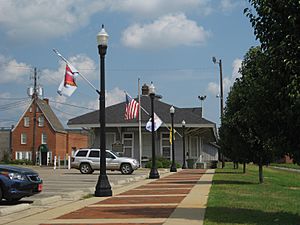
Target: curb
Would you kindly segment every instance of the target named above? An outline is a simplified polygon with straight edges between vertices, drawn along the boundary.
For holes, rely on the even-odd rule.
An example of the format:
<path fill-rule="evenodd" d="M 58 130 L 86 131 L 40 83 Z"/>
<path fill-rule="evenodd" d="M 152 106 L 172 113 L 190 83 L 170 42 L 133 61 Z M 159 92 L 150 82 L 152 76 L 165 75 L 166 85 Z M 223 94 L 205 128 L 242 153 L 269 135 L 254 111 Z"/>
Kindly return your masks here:
<path fill-rule="evenodd" d="M 0 209 L 0 216 L 2 216 L 10 214 L 17 212 L 26 210 L 26 209 L 30 208 L 30 204 L 26 203 L 25 203 L 23 204 L 22 204 L 11 206 L 7 208 L 4 208 Z"/>
<path fill-rule="evenodd" d="M 63 198 L 60 196 L 50 196 L 52 197 L 43 198 L 35 200 L 34 201 L 32 204 L 34 206 L 42 206 L 52 203 L 56 202 L 61 200 Z"/>

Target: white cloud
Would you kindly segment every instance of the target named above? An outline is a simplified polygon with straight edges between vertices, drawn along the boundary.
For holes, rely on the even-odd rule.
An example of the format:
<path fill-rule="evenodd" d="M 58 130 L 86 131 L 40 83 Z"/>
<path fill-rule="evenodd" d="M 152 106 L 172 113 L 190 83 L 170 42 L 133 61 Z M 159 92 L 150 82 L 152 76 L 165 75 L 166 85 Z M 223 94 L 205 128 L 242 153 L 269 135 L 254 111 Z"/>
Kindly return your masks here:
<path fill-rule="evenodd" d="M 124 90 L 122 90 L 117 87 L 116 87 L 110 91 L 106 91 L 106 106 L 110 106 L 121 102 L 125 101 L 125 97 Z"/>
<path fill-rule="evenodd" d="M 237 78 L 241 77 L 241 75 L 239 72 L 240 66 L 241 68 L 242 59 L 238 59 L 238 58 L 234 60 L 232 64 L 232 73 L 230 78 L 226 77 L 223 78 L 223 92 L 225 97 L 230 90 L 230 88 L 233 84 Z M 208 85 L 208 89 L 207 87 L 208 92 L 215 96 L 219 96 L 220 94 L 220 85 L 216 83 L 212 82 L 211 81 Z"/>
<path fill-rule="evenodd" d="M 103 9 L 104 5 L 102 1 L 93 1 L 71 0 L 66 1 L 56 0 L 47 1 L 45 0 L 23 0 L 21 1 L 1 1 L 0 14 L 0 26 L 4 28 L 6 35 L 11 39 L 32 39 L 37 40 L 53 38 L 67 35 L 87 24 L 91 16 L 98 11 Z"/>
<path fill-rule="evenodd" d="M 202 15 L 207 15 L 212 12 L 211 0 L 136 0 L 100 0 L 96 1 L 80 0 L 67 0 L 69 1 L 53 0 L 49 1 L 45 0 L 21 0 L 23 1 L 12 0 L 8 1 L 2 0 L 0 10 L 0 27 L 8 38 L 15 41 L 33 40 L 38 41 L 66 36 L 70 35 L 75 31 L 87 25 L 94 14 L 104 12 L 123 12 L 127 13 L 131 16 L 137 16 L 141 18 L 152 18 L 171 13 L 194 11 Z"/>
<path fill-rule="evenodd" d="M 218 96 L 220 91 L 219 92 L 220 88 L 219 85 L 213 82 L 210 82 L 208 85 L 208 89 L 207 89 L 209 93 L 210 93 L 215 96 Z"/>
<path fill-rule="evenodd" d="M 0 66 L 1 76 L 0 83 L 4 83 L 15 82 L 19 83 L 24 82 L 24 81 L 27 77 L 28 80 L 30 74 L 32 73 L 32 68 L 31 66 L 21 62 L 17 62 L 15 59 L 11 59 L 4 56 L 0 54 Z"/>
<path fill-rule="evenodd" d="M 241 74 L 239 72 L 240 67 L 241 69 L 242 59 L 235 59 L 232 64 L 233 69 L 232 74 L 232 80 L 235 81 L 235 79 L 241 77 Z"/>
<path fill-rule="evenodd" d="M 113 11 L 118 11 L 127 12 L 134 15 L 143 16 L 143 18 L 148 17 L 155 17 L 166 14 L 194 10 L 196 10 L 203 15 L 208 15 L 212 10 L 210 4 L 211 0 L 154 0 L 110 0 L 110 9 Z"/>
<path fill-rule="evenodd" d="M 83 75 L 90 81 L 99 78 L 97 77 L 96 68 L 97 68 L 95 63 L 92 59 L 87 56 L 83 54 L 79 54 L 69 58 L 68 61 Z M 59 62 L 59 66 L 57 70 L 53 70 L 45 69 L 41 71 L 42 79 L 47 82 L 46 83 L 50 84 L 54 84 L 55 83 L 59 84 L 62 79 L 63 79 L 65 71 L 65 64 L 66 63 L 61 60 Z"/>
<path fill-rule="evenodd" d="M 239 7 L 245 6 L 245 2 L 240 0 L 221 0 L 220 5 L 221 10 L 224 12 L 231 12 L 235 9 Z"/>
<path fill-rule="evenodd" d="M 178 14 L 170 14 L 159 18 L 152 23 L 143 25 L 135 24 L 129 27 L 123 32 L 122 39 L 123 45 L 134 48 L 149 48 L 147 49 L 162 48 L 173 47 L 181 45 L 185 45 L 189 46 L 198 45 L 204 44 L 210 35 L 210 32 L 206 31 L 203 27 L 197 25 L 196 21 L 188 20 L 182 12 Z"/>

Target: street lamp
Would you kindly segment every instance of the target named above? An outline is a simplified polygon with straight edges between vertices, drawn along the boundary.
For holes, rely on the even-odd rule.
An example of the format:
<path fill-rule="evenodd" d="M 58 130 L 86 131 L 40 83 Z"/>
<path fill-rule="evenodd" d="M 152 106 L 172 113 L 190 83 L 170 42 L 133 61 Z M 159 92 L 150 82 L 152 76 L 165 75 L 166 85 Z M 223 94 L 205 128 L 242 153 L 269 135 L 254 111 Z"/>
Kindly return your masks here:
<path fill-rule="evenodd" d="M 218 63 L 215 57 L 212 57 L 212 60 L 214 64 L 218 64 L 219 65 L 220 75 L 220 116 L 222 119 L 223 115 L 223 87 L 222 72 L 222 60 L 220 59 Z"/>
<path fill-rule="evenodd" d="M 98 91 L 99 97 L 99 102 L 100 112 L 99 116 L 100 124 L 100 173 L 97 184 L 95 190 L 95 196 L 98 197 L 112 196 L 112 192 L 111 188 L 106 172 L 106 137 L 105 106 L 105 56 L 107 48 L 108 39 L 108 35 L 104 29 L 104 25 L 102 25 L 101 31 L 97 34 L 97 38 L 98 50 L 100 57 L 100 94 Z"/>
<path fill-rule="evenodd" d="M 182 122 L 182 129 L 183 135 L 182 139 L 183 145 L 183 160 L 182 169 L 186 169 L 187 168 L 186 165 L 186 159 L 185 144 L 185 125 L 186 123 L 184 119 Z"/>
<path fill-rule="evenodd" d="M 220 117 L 222 120 L 224 110 L 223 103 L 223 87 L 222 70 L 222 60 L 220 59 L 218 63 L 215 57 L 212 57 L 212 60 L 214 64 L 218 64 L 219 65 L 220 77 Z M 224 156 L 221 152 L 220 155 L 222 163 L 222 168 L 224 168 L 225 167 Z"/>
<path fill-rule="evenodd" d="M 151 101 L 151 112 L 152 134 L 152 165 L 151 170 L 149 174 L 149 179 L 157 179 L 159 178 L 159 174 L 157 169 L 156 166 L 155 148 L 155 129 L 154 124 L 155 126 L 154 119 L 154 104 L 155 92 L 155 88 L 152 82 L 149 88 L 149 94 Z"/>
<path fill-rule="evenodd" d="M 172 139 L 171 137 L 172 144 L 171 142 L 172 150 L 172 162 L 170 170 L 170 172 L 177 172 L 175 161 L 174 143 L 174 117 L 175 109 L 172 105 L 170 109 L 171 121 L 171 133 Z"/>

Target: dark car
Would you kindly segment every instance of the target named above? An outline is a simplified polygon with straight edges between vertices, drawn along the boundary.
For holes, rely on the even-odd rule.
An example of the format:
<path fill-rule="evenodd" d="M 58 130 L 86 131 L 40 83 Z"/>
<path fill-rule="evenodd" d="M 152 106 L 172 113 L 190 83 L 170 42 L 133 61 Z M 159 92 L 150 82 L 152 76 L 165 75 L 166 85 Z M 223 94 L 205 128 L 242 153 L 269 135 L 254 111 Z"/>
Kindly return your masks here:
<path fill-rule="evenodd" d="M 22 199 L 20 198 L 31 196 L 38 193 L 42 191 L 42 180 L 39 176 L 38 173 L 30 169 L 15 166 L 5 165 L 0 165 L 0 200 L 5 199 L 8 201 L 16 201 Z"/>

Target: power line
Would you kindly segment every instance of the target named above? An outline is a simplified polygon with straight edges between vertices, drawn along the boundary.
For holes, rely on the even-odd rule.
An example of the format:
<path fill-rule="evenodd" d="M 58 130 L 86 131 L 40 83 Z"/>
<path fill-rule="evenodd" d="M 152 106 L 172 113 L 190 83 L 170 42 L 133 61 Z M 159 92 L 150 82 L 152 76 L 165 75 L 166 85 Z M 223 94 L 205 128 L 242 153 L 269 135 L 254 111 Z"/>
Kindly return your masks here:
<path fill-rule="evenodd" d="M 51 103 L 54 102 L 52 103 L 56 103 L 70 106 L 78 108 L 87 109 L 88 110 L 95 111 L 96 109 L 89 108 L 80 106 L 74 105 L 67 103 L 59 102 L 55 101 L 51 101 Z"/>
<path fill-rule="evenodd" d="M 0 100 L 21 100 L 28 99 L 28 97 L 24 98 L 25 97 L 21 98 L 13 98 L 7 97 L 9 98 L 4 98 L 0 97 Z"/>
<path fill-rule="evenodd" d="M 0 111 L 4 111 L 20 107 L 25 105 L 28 104 L 29 101 L 28 100 L 26 101 L 19 101 L 15 102 L 0 106 Z"/>
<path fill-rule="evenodd" d="M 77 115 L 65 112 L 53 106 L 50 108 L 53 108 L 55 110 L 67 115 L 72 116 L 77 116 Z"/>

